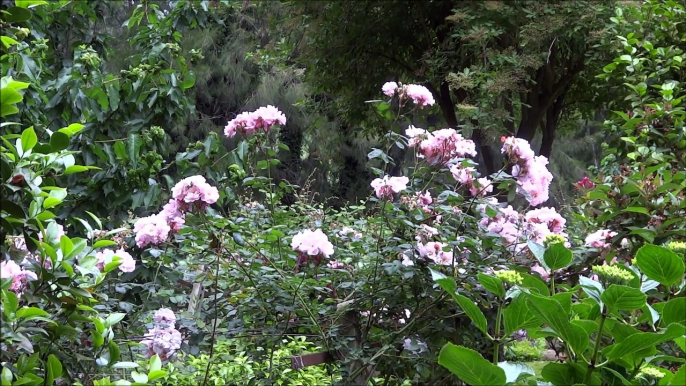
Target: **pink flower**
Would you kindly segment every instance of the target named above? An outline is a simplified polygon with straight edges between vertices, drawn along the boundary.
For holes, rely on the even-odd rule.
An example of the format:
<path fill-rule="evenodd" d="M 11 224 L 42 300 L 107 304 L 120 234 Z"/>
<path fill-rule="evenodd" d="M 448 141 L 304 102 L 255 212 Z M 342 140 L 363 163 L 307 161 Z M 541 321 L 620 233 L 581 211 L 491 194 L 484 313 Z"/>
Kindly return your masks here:
<path fill-rule="evenodd" d="M 168 237 L 171 230 L 165 218 L 157 215 L 150 216 L 138 219 L 134 225 L 133 231 L 136 235 L 135 238 L 138 246 L 142 248 L 148 245 L 156 245 L 165 241 Z"/>
<path fill-rule="evenodd" d="M 342 263 L 337 260 L 332 260 L 327 263 L 327 267 L 331 269 L 343 269 L 345 268 L 345 264 Z"/>
<path fill-rule="evenodd" d="M 414 266 L 414 262 L 410 256 L 406 253 L 403 253 L 402 258 L 403 256 L 403 260 L 401 262 L 402 265 L 405 266 Z"/>
<path fill-rule="evenodd" d="M 213 204 L 218 200 L 219 196 L 217 188 L 208 184 L 203 176 L 195 175 L 184 179 L 180 181 L 173 187 L 172 192 L 173 198 L 178 201 L 179 207 L 182 211 L 189 211 L 195 202 L 199 203 L 201 208 L 203 208 L 208 204 Z"/>
<path fill-rule="evenodd" d="M 171 230 L 171 231 L 178 232 L 185 222 L 185 215 L 182 211 L 178 201 L 173 199 L 164 205 L 162 210 L 158 215 L 166 220 Z"/>
<path fill-rule="evenodd" d="M 153 319 L 154 322 L 160 324 L 165 324 L 173 328 L 175 327 L 176 317 L 173 311 L 169 309 L 165 308 L 161 308 L 154 312 Z"/>
<path fill-rule="evenodd" d="M 427 162 L 433 165 L 445 165 L 454 158 L 463 157 L 467 155 L 475 156 L 477 154 L 474 142 L 472 140 L 463 138 L 461 134 L 457 133 L 454 129 L 441 129 L 427 134 L 427 138 L 423 140 L 419 143 L 419 149 L 420 157 L 426 158 Z"/>
<path fill-rule="evenodd" d="M 469 189 L 471 194 L 478 197 L 482 197 L 489 193 L 493 191 L 493 187 L 492 182 L 487 178 L 483 177 L 476 180 L 477 184 L 472 183 Z"/>
<path fill-rule="evenodd" d="M 536 263 L 531 267 L 531 271 L 539 274 L 543 280 L 549 280 L 550 275 L 550 271 L 544 268 L 537 263 Z"/>
<path fill-rule="evenodd" d="M 410 125 L 408 129 L 405 130 L 405 135 L 409 138 L 408 143 L 408 147 L 414 147 L 422 141 L 428 138 L 429 134 L 426 130 Z"/>
<path fill-rule="evenodd" d="M 465 167 L 457 164 L 451 166 L 449 170 L 457 182 L 464 184 L 471 184 L 475 178 L 474 173 L 476 172 L 475 168 L 471 167 Z"/>
<path fill-rule="evenodd" d="M 596 185 L 587 177 L 583 177 L 583 179 L 579 181 L 575 184 L 576 187 L 580 189 L 590 189 L 594 187 Z"/>
<path fill-rule="evenodd" d="M 604 249 L 610 247 L 611 244 L 609 242 L 613 237 L 617 235 L 617 232 L 610 231 L 606 229 L 602 229 L 588 235 L 585 239 L 585 244 L 592 247 L 597 248 Z"/>
<path fill-rule="evenodd" d="M 312 231 L 308 229 L 300 232 L 293 237 L 291 247 L 296 251 L 311 256 L 322 256 L 328 258 L 334 253 L 334 249 L 333 244 L 330 243 L 327 236 L 319 229 Z"/>
<path fill-rule="evenodd" d="M 417 202 L 418 206 L 423 207 L 429 205 L 433 202 L 433 200 L 429 191 L 424 192 L 426 193 L 417 193 Z"/>
<path fill-rule="evenodd" d="M 228 137 L 232 137 L 239 133 L 246 135 L 251 134 L 258 130 L 266 132 L 272 128 L 275 124 L 286 125 L 286 117 L 282 112 L 272 105 L 268 105 L 265 107 L 261 107 L 252 112 L 244 112 L 237 115 L 233 120 L 229 121 L 224 130 L 224 134 Z"/>
<path fill-rule="evenodd" d="M 560 214 L 558 214 L 554 208 L 543 207 L 538 209 L 532 210 L 526 213 L 525 218 L 528 221 L 532 223 L 538 223 L 545 224 L 548 229 L 551 233 L 557 234 L 561 234 L 563 233 L 566 221 Z"/>
<path fill-rule="evenodd" d="M 547 201 L 549 197 L 549 187 L 553 177 L 546 167 L 548 160 L 545 156 L 535 156 L 535 155 L 528 142 L 522 139 L 513 137 L 502 137 L 503 146 L 501 152 L 507 154 L 510 161 L 514 164 L 512 174 L 517 180 L 518 185 L 517 189 L 519 193 L 524 194 L 531 205 L 536 206 L 541 204 Z"/>
<path fill-rule="evenodd" d="M 103 271 L 106 265 L 110 263 L 114 260 L 114 257 L 118 257 L 120 261 L 120 265 L 118 267 L 120 271 L 129 273 L 135 270 L 136 263 L 132 256 L 128 253 L 122 249 L 117 250 L 116 252 L 110 249 L 105 249 L 96 253 L 96 257 L 98 261 L 96 267 L 101 271 Z"/>
<path fill-rule="evenodd" d="M 375 192 L 378 198 L 385 199 L 385 198 L 392 199 L 394 193 L 398 193 L 406 188 L 410 180 L 406 177 L 394 177 L 384 176 L 383 179 L 377 178 L 371 182 L 371 187 L 375 189 Z"/>
<path fill-rule="evenodd" d="M 147 346 L 148 350 L 146 354 L 147 359 L 157 354 L 161 360 L 167 360 L 181 347 L 182 337 L 179 331 L 174 328 L 167 328 L 156 326 L 144 335 L 145 339 L 140 342 L 142 344 Z"/>
<path fill-rule="evenodd" d="M 26 270 L 11 260 L 0 262 L 0 278 L 5 279 L 11 279 L 12 281 L 9 290 L 15 292 L 19 298 L 23 292 L 28 286 L 28 279 L 37 280 L 37 276 L 34 272 Z"/>
<path fill-rule="evenodd" d="M 388 97 L 392 97 L 396 94 L 395 93 L 398 88 L 398 84 L 395 82 L 386 82 L 382 87 L 382 93 Z"/>
<path fill-rule="evenodd" d="M 435 104 L 434 98 L 431 92 L 425 87 L 420 85 L 414 84 L 408 84 L 403 87 L 403 94 L 413 100 L 416 105 L 421 108 L 428 105 L 430 106 Z"/>
<path fill-rule="evenodd" d="M 416 234 L 415 238 L 417 241 L 428 240 L 432 237 L 438 235 L 439 233 L 437 229 L 433 227 L 429 226 L 425 224 L 421 224 L 421 225 Z"/>
<path fill-rule="evenodd" d="M 437 242 L 429 242 L 423 245 L 420 241 L 417 245 L 418 250 L 421 257 L 424 257 L 429 259 L 440 265 L 452 265 L 453 261 L 453 252 L 451 251 L 447 252 L 443 250 L 448 244 Z"/>

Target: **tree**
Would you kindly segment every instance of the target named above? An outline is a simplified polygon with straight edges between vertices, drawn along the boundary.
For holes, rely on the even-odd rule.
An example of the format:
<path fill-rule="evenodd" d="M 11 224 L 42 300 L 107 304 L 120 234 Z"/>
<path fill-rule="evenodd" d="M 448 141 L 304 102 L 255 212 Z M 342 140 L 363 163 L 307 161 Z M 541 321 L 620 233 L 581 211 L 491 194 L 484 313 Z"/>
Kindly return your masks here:
<path fill-rule="evenodd" d="M 540 153 L 549 157 L 562 114 L 580 103 L 597 103 L 603 90 L 586 81 L 599 67 L 603 54 L 597 44 L 610 10 L 610 2 L 503 2 L 439 1 L 417 2 L 371 0 L 363 2 L 292 2 L 291 6 L 305 23 L 306 37 L 298 48 L 300 61 L 308 70 L 309 80 L 320 90 L 335 96 L 351 122 L 362 122 L 365 112 L 355 107 L 365 100 L 378 97 L 380 85 L 386 81 L 421 82 L 432 90 L 444 122 L 451 127 L 463 126 L 477 143 L 489 174 L 498 169 L 489 145 L 508 133 L 531 141 L 539 128 L 543 135 Z"/>

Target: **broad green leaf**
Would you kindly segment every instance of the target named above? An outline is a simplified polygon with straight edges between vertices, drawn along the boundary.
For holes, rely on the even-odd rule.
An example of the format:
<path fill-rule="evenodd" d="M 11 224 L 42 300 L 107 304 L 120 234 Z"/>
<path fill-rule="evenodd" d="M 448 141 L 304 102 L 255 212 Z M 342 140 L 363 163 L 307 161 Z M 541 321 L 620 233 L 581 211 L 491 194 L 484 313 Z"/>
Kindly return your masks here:
<path fill-rule="evenodd" d="M 47 366 L 46 385 L 52 385 L 54 380 L 62 376 L 62 365 L 58 359 L 53 354 L 49 354 L 47 361 Z"/>
<path fill-rule="evenodd" d="M 673 376 L 668 385 L 669 386 L 681 386 L 686 385 L 686 365 L 682 365 L 678 370 Z"/>
<path fill-rule="evenodd" d="M 148 376 L 145 374 L 139 373 L 135 371 L 132 371 L 131 373 L 131 377 L 133 378 L 135 382 L 145 384 L 147 384 L 148 380 Z"/>
<path fill-rule="evenodd" d="M 546 248 L 542 245 L 534 242 L 528 239 L 527 244 L 530 250 L 539 263 L 542 267 L 549 270 L 550 268 L 545 261 L 544 257 Z"/>
<path fill-rule="evenodd" d="M 115 362 L 119 359 L 120 355 L 120 350 L 116 342 L 112 340 L 111 339 L 108 343 L 109 361 L 110 363 Z"/>
<path fill-rule="evenodd" d="M 533 275 L 519 272 L 523 279 L 519 287 L 525 288 L 536 293 L 546 296 L 550 294 L 548 285 L 539 277 Z"/>
<path fill-rule="evenodd" d="M 505 335 L 509 336 L 511 334 L 521 329 L 526 329 L 540 326 L 540 322 L 538 319 L 528 308 L 525 297 L 521 293 L 513 298 L 509 305 L 503 310 L 503 318 L 505 329 Z"/>
<path fill-rule="evenodd" d="M 117 245 L 117 243 L 111 240 L 99 240 L 93 244 L 92 248 L 95 249 L 106 247 L 113 246 Z"/>
<path fill-rule="evenodd" d="M 50 138 L 50 144 L 52 152 L 57 152 L 68 148 L 69 146 L 70 140 L 68 135 L 62 132 L 56 131 L 58 132 L 54 132 Z"/>
<path fill-rule="evenodd" d="M 151 371 L 160 370 L 162 365 L 162 363 L 158 356 L 156 355 L 154 355 L 150 358 L 149 363 L 149 370 Z"/>
<path fill-rule="evenodd" d="M 107 318 L 104 323 L 106 327 L 110 327 L 115 325 L 121 321 L 122 320 L 123 320 L 126 315 L 125 313 L 111 313 Z"/>
<path fill-rule="evenodd" d="M 449 293 L 479 330 L 481 330 L 489 339 L 493 339 L 488 333 L 488 328 L 486 318 L 480 309 L 475 305 L 473 301 L 462 295 L 457 294 L 457 287 L 455 282 L 452 278 L 448 278 L 444 275 L 430 269 L 433 281 L 437 283 L 442 289 Z"/>
<path fill-rule="evenodd" d="M 128 156 L 131 161 L 134 168 L 137 167 L 138 161 L 138 154 L 141 147 L 142 143 L 141 139 L 139 135 L 134 133 L 129 133 L 127 141 L 127 148 Z"/>
<path fill-rule="evenodd" d="M 682 280 L 686 269 L 683 258 L 679 256 L 674 252 L 666 248 L 650 244 L 646 244 L 639 249 L 636 256 L 636 264 L 643 273 L 651 279 L 655 280 L 667 286 L 677 283 Z"/>
<path fill-rule="evenodd" d="M 620 285 L 612 284 L 601 294 L 601 299 L 610 309 L 631 311 L 641 309 L 646 302 L 647 296 L 639 290 L 631 287 Z"/>
<path fill-rule="evenodd" d="M 438 363 L 443 366 L 458 377 L 461 381 L 471 385 L 505 385 L 507 378 L 504 370 L 486 360 L 476 351 L 449 343 L 447 343 L 441 350 L 438 359 Z"/>
<path fill-rule="evenodd" d="M 3 366 L 1 375 L 0 376 L 1 382 L 3 386 L 5 385 L 10 386 L 12 385 L 13 375 L 10 369 L 6 367 Z"/>
<path fill-rule="evenodd" d="M 678 297 L 680 298 L 675 298 L 665 303 L 662 309 L 661 315 L 665 325 L 667 326 L 673 323 L 679 323 L 686 326 L 686 298 L 682 297 Z"/>
<path fill-rule="evenodd" d="M 589 278 L 580 275 L 579 279 L 579 283 L 581 286 L 583 291 L 592 299 L 602 307 L 603 303 L 601 299 L 601 296 L 604 291 L 602 284 Z"/>
<path fill-rule="evenodd" d="M 148 381 L 153 381 L 157 379 L 165 377 L 167 374 L 167 372 L 163 370 L 153 370 L 148 373 Z"/>
<path fill-rule="evenodd" d="M 45 311 L 35 307 L 23 307 L 16 312 L 16 317 L 19 318 L 27 318 L 37 316 L 49 316 L 49 314 Z"/>
<path fill-rule="evenodd" d="M 536 295 L 529 294 L 525 297 L 530 310 L 538 317 L 542 324 L 546 324 L 557 333 L 560 338 L 564 341 L 577 353 L 583 353 L 589 345 L 589 336 L 584 329 L 579 326 L 570 323 L 568 314 L 563 307 L 557 300 Z"/>
<path fill-rule="evenodd" d="M 608 353 L 608 359 L 613 360 L 627 356 L 647 348 L 653 347 L 659 343 L 671 340 L 686 334 L 686 327 L 675 323 L 668 326 L 667 329 L 659 333 L 640 333 L 634 334 L 614 345 L 612 349 Z"/>
<path fill-rule="evenodd" d="M 505 297 L 505 289 L 502 282 L 499 278 L 481 273 L 478 273 L 478 280 L 485 289 L 494 294 L 500 298 Z"/>
<path fill-rule="evenodd" d="M 549 269 L 554 271 L 560 269 L 565 268 L 570 265 L 572 261 L 573 255 L 571 251 L 565 247 L 563 243 L 554 243 L 547 247 L 544 253 L 544 260 Z"/>
<path fill-rule="evenodd" d="M 579 368 L 571 363 L 554 363 L 550 362 L 541 371 L 541 377 L 545 380 L 556 386 L 565 386 L 574 385 L 582 380 L 586 372 L 582 373 Z"/>
<path fill-rule="evenodd" d="M 39 5 L 48 4 L 48 2 L 44 0 L 15 0 L 15 4 L 17 7 L 26 8 L 31 8 Z"/>
<path fill-rule="evenodd" d="M 16 315 L 11 317 L 12 314 L 16 313 L 18 305 L 18 299 L 15 293 L 11 291 L 6 290 L 2 289 L 2 295 L 3 313 L 10 321 L 15 319 Z"/>
<path fill-rule="evenodd" d="M 38 142 L 38 138 L 33 128 L 34 127 L 29 127 L 22 132 L 21 138 L 22 150 L 25 152 L 33 148 Z"/>

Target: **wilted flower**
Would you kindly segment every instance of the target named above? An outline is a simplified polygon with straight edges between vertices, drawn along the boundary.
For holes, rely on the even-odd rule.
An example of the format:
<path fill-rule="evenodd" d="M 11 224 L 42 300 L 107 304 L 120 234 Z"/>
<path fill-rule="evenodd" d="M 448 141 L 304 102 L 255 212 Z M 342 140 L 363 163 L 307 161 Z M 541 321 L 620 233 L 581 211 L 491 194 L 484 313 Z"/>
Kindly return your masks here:
<path fill-rule="evenodd" d="M 532 206 L 538 206 L 549 199 L 549 187 L 553 177 L 546 167 L 548 160 L 545 156 L 536 156 L 527 141 L 519 138 L 511 137 L 502 137 L 503 146 L 501 152 L 506 153 L 513 164 L 512 175 L 517 179 L 518 187 L 518 192 L 523 193 Z"/>
<path fill-rule="evenodd" d="M 185 222 L 185 215 L 182 211 L 177 200 L 171 199 L 168 203 L 164 205 L 162 210 L 159 214 L 159 216 L 163 217 L 167 222 L 171 230 L 175 232 L 179 231 Z"/>
<path fill-rule="evenodd" d="M 443 250 L 447 247 L 447 244 L 438 242 L 428 242 L 425 244 L 418 242 L 417 245 L 418 250 L 421 257 L 424 257 L 429 259 L 440 265 L 453 265 L 453 253 L 451 250 L 447 252 Z"/>
<path fill-rule="evenodd" d="M 469 189 L 471 194 L 474 196 L 481 197 L 485 196 L 488 193 L 492 193 L 493 189 L 492 181 L 484 177 L 485 178 L 480 178 L 476 180 L 477 184 L 472 183 Z"/>

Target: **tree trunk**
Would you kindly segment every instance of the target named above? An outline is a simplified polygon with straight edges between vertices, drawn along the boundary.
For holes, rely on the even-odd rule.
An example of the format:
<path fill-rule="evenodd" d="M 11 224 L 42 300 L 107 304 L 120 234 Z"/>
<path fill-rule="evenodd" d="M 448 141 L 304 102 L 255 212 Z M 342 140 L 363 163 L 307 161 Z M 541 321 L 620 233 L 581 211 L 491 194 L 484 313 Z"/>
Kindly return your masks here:
<path fill-rule="evenodd" d="M 551 153 L 557 127 L 559 123 L 562 111 L 563 103 L 566 95 L 563 95 L 558 98 L 548 110 L 546 114 L 546 120 L 543 132 L 542 142 L 539 154 L 544 156 L 550 158 Z"/>

